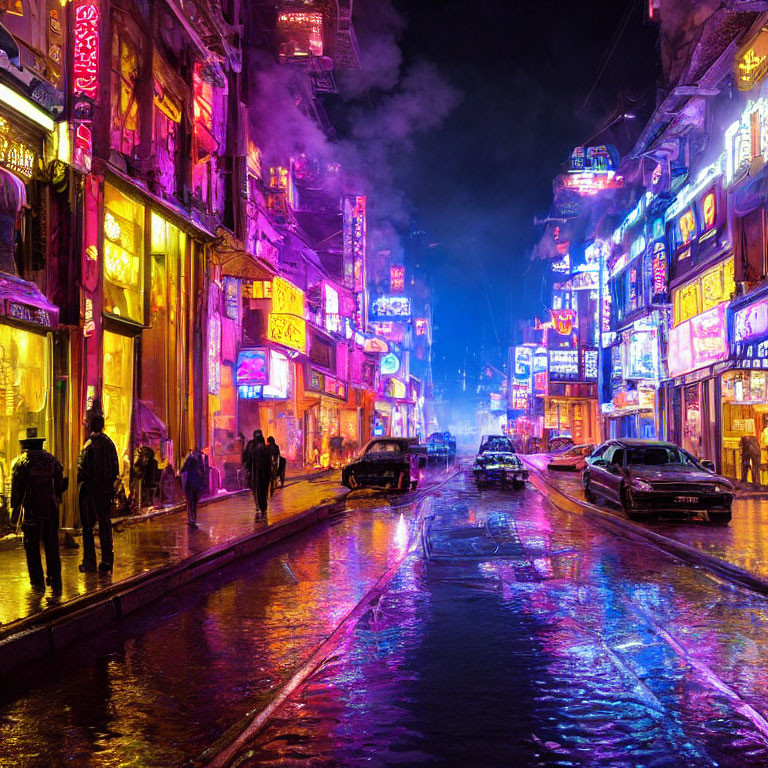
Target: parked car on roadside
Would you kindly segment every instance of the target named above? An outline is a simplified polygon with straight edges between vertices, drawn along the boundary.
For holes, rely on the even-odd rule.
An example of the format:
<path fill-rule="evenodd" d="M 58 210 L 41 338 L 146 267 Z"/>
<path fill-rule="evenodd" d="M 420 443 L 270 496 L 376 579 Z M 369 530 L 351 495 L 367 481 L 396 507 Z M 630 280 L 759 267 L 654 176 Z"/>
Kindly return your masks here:
<path fill-rule="evenodd" d="M 490 450 L 479 453 L 475 460 L 472 471 L 478 488 L 488 484 L 500 483 L 502 489 L 510 486 L 515 490 L 522 490 L 528 477 L 528 472 L 521 460 L 514 452 Z"/>
<path fill-rule="evenodd" d="M 582 471 L 586 466 L 586 458 L 593 452 L 595 448 L 594 444 L 586 444 L 572 447 L 561 453 L 555 455 L 550 458 L 547 468 L 551 470 L 562 471 Z"/>
<path fill-rule="evenodd" d="M 426 448 L 418 443 L 415 438 L 375 438 L 365 446 L 360 456 L 345 467 L 342 473 L 342 485 L 353 490 L 363 488 L 378 488 L 405 491 L 416 488 L 421 471 L 427 464 Z"/>
<path fill-rule="evenodd" d="M 728 479 L 715 474 L 713 462 L 697 460 L 686 451 L 672 443 L 633 439 L 618 439 L 603 443 L 587 459 L 587 465 L 582 475 L 586 500 L 593 502 L 602 499 L 619 505 L 631 520 L 655 522 L 661 517 L 701 518 L 712 523 L 727 524 L 731 519 L 731 508 L 734 496 L 734 486 Z"/>

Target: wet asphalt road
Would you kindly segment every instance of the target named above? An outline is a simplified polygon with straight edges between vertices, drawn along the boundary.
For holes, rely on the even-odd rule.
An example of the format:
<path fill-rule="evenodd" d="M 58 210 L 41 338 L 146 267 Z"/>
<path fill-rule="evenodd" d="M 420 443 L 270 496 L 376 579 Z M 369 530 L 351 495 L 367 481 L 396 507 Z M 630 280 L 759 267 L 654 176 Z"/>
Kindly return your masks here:
<path fill-rule="evenodd" d="M 372 500 L 319 527 L 166 597 L 122 625 L 4 682 L 0 691 L 0 766 L 164 766 L 181 764 L 199 754 L 247 711 L 262 708 L 388 567 L 402 558 L 417 529 L 417 514 L 428 514 L 427 555 L 420 546 L 400 565 L 383 598 L 355 624 L 346 641 L 239 752 L 234 765 L 377 766 L 603 766 L 607 767 L 768 766 L 768 603 L 761 597 L 725 585 L 644 545 L 632 544 L 603 531 L 584 518 L 555 509 L 530 484 L 525 491 L 476 490 L 469 476 L 462 474 L 417 504 L 397 509 L 373 506 Z"/>

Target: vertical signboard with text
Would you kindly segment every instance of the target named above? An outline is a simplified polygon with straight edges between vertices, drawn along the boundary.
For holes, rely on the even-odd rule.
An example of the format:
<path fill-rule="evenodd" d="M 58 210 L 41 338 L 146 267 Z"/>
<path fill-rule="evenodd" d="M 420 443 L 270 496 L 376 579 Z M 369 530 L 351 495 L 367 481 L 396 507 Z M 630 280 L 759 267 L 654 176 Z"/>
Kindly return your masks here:
<path fill-rule="evenodd" d="M 343 203 L 343 259 L 345 284 L 355 292 L 358 306 L 356 321 L 358 327 L 364 328 L 365 324 L 364 309 L 367 303 L 365 294 L 367 278 L 366 273 L 367 207 L 367 196 L 345 196 Z"/>

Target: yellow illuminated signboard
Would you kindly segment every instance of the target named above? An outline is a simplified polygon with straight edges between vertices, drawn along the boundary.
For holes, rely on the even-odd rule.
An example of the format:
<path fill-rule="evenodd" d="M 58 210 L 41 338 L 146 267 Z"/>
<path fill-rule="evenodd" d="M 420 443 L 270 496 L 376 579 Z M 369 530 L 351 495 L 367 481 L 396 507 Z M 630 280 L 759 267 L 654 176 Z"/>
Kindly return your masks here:
<path fill-rule="evenodd" d="M 274 342 L 304 353 L 306 349 L 306 323 L 304 318 L 305 302 L 304 292 L 285 279 L 279 277 L 275 277 L 272 284 L 272 310 L 269 316 L 268 329 L 268 339 Z"/>
<path fill-rule="evenodd" d="M 303 319 L 304 317 L 305 299 L 304 292 L 288 281 L 280 277 L 275 277 L 273 281 L 272 290 L 272 311 L 277 314 L 283 314 L 294 315 Z"/>
<path fill-rule="evenodd" d="M 764 30 L 737 55 L 735 63 L 735 75 L 738 88 L 742 91 L 751 90 L 759 81 L 763 79 L 768 71 L 768 33 Z"/>
<path fill-rule="evenodd" d="M 674 324 L 676 326 L 702 313 L 730 300 L 735 290 L 733 258 L 729 258 L 704 273 L 699 277 L 673 292 Z"/>

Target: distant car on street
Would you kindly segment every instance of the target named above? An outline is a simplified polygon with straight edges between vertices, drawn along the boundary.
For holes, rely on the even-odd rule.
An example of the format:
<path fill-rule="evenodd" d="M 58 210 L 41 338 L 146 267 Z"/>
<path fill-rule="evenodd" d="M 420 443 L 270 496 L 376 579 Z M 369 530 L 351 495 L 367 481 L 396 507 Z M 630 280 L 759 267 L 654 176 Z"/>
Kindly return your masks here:
<path fill-rule="evenodd" d="M 583 471 L 586 467 L 586 458 L 593 452 L 595 448 L 594 444 L 586 444 L 571 447 L 562 453 L 557 454 L 551 457 L 547 467 L 548 469 L 558 471 Z"/>
<path fill-rule="evenodd" d="M 430 464 L 451 463 L 456 457 L 456 441 L 450 432 L 437 432 L 430 434 L 427 440 L 427 450 L 428 460 Z"/>
<path fill-rule="evenodd" d="M 507 437 L 503 435 L 487 435 L 482 437 L 480 447 L 478 452 L 478 456 L 485 452 L 497 452 L 516 453 L 515 448 L 511 440 Z"/>
<path fill-rule="evenodd" d="M 692 518 L 700 517 L 712 523 L 728 524 L 732 517 L 731 508 L 734 496 L 734 486 L 728 479 L 715 474 L 713 462 L 697 460 L 686 451 L 672 443 L 633 439 L 621 439 L 604 442 L 587 459 L 587 465 L 582 475 L 586 500 L 594 503 L 599 499 L 618 504 L 632 521 L 656 522 L 662 516 Z"/>
<path fill-rule="evenodd" d="M 489 450 L 480 452 L 475 460 L 472 471 L 478 489 L 484 485 L 499 483 L 503 489 L 511 486 L 515 491 L 524 488 L 525 482 L 528 478 L 528 472 L 521 460 L 515 453 L 510 451 Z"/>
<path fill-rule="evenodd" d="M 425 467 L 427 462 L 426 449 L 414 438 L 377 438 L 370 441 L 364 448 L 360 456 L 345 467 L 342 473 L 342 485 L 353 490 L 363 488 L 378 488 L 405 491 L 416 488 L 421 469 Z"/>

